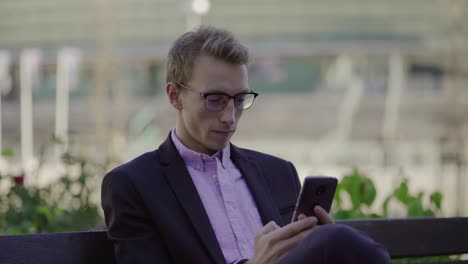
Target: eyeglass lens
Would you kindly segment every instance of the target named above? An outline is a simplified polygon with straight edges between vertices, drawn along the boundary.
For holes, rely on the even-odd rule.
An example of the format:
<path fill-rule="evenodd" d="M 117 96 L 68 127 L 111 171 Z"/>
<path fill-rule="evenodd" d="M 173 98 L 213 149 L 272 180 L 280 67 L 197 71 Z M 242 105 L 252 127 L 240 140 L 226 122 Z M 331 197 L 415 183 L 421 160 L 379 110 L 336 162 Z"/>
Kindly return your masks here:
<path fill-rule="evenodd" d="M 212 94 L 206 96 L 206 109 L 210 111 L 218 111 L 224 108 L 225 106 L 228 102 L 230 98 L 228 96 L 220 94 Z M 253 102 L 255 97 L 254 94 L 250 94 L 246 93 L 248 94 L 239 94 L 235 96 L 234 100 L 234 104 L 237 110 L 239 111 L 247 109 L 251 106 Z"/>

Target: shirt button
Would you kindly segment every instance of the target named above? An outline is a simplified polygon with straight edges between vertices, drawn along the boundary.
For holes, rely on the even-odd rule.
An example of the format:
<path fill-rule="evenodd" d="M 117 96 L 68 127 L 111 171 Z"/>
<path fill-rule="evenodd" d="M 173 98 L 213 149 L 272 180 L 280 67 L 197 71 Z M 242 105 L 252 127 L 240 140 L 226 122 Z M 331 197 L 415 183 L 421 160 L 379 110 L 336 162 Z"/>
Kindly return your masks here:
<path fill-rule="evenodd" d="M 229 207 L 229 211 L 232 212 L 236 211 L 235 210 L 235 207 L 231 205 Z"/>
<path fill-rule="evenodd" d="M 247 250 L 247 246 L 244 242 L 244 244 L 242 244 L 242 248 L 244 251 Z"/>
<path fill-rule="evenodd" d="M 212 178 L 215 179 L 217 178 L 217 175 L 216 174 L 212 174 Z"/>

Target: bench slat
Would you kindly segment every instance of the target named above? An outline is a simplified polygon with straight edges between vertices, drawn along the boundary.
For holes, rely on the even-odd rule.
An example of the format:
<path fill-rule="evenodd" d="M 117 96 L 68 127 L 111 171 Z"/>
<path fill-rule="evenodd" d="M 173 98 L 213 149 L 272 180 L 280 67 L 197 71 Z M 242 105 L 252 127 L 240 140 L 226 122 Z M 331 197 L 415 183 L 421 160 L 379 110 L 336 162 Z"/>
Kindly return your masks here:
<path fill-rule="evenodd" d="M 337 223 L 342 223 L 363 231 L 369 235 L 370 237 L 386 246 L 393 258 L 412 257 L 433 256 L 459 254 L 468 253 L 468 218 L 463 218 L 421 218 L 399 219 L 382 219 L 337 221 Z"/>
<path fill-rule="evenodd" d="M 468 218 L 413 218 L 411 219 L 388 219 L 354 220 L 337 221 L 337 223 L 349 225 L 366 233 L 375 240 L 383 244 L 389 251 L 392 258 L 411 257 L 420 257 L 468 253 Z M 112 245 L 107 239 L 107 231 L 92 231 L 86 232 L 39 234 L 12 236 L 0 236 L 0 263 L 45 264 L 63 263 L 72 264 L 115 264 Z M 468 263 L 468 261 L 458 261 L 456 262 L 446 262 L 451 264 Z"/>
<path fill-rule="evenodd" d="M 10 236 L 0 236 L 0 263 L 17 264 L 15 263 L 28 264 L 52 264 L 56 263 L 79 264 L 115 264 L 112 244 L 107 239 L 107 231 L 91 231 L 89 232 L 57 233 Z"/>

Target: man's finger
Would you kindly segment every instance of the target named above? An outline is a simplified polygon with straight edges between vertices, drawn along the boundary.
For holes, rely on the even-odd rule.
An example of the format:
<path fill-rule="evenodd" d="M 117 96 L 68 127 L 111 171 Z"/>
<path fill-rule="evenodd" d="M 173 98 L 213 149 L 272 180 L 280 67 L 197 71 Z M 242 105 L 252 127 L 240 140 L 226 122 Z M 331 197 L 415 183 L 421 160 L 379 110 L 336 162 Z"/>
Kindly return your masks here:
<path fill-rule="evenodd" d="M 280 228 L 276 223 L 277 222 L 271 221 L 269 223 L 262 228 L 259 232 L 259 233 L 263 234 L 267 234 L 271 232 Z"/>
<path fill-rule="evenodd" d="M 294 236 L 303 231 L 312 228 L 316 226 L 318 221 L 316 217 L 307 217 L 307 218 L 293 222 L 279 229 L 274 232 L 269 233 L 270 239 L 274 241 L 284 240 Z"/>
<path fill-rule="evenodd" d="M 322 224 L 334 224 L 334 220 L 333 219 L 328 212 L 327 212 L 321 207 L 317 205 L 317 206 L 314 207 L 314 211 L 318 218 Z"/>
<path fill-rule="evenodd" d="M 292 237 L 283 241 L 279 242 L 276 248 L 279 258 L 281 258 L 285 255 L 290 252 L 290 250 L 299 244 L 302 240 L 313 232 L 318 226 L 317 227 L 309 229 L 307 229 Z"/>
<path fill-rule="evenodd" d="M 300 214 L 297 219 L 297 220 L 301 220 L 307 217 L 305 214 Z"/>

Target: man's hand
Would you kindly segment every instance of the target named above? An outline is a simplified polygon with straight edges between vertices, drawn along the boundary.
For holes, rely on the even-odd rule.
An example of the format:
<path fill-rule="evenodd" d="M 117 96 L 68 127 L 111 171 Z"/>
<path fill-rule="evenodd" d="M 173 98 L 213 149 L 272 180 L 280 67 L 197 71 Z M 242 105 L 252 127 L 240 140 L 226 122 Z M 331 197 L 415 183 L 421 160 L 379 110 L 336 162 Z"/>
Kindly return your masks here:
<path fill-rule="evenodd" d="M 281 228 L 273 221 L 264 226 L 256 235 L 255 240 L 255 252 L 253 258 L 246 262 L 249 264 L 262 264 L 277 263 L 279 259 L 294 247 L 305 237 L 310 233 L 317 224 L 317 218 L 313 217 L 307 217 L 292 223 Z"/>
<path fill-rule="evenodd" d="M 334 220 L 333 219 L 329 214 L 329 213 L 325 211 L 322 207 L 318 206 L 314 206 L 314 211 L 317 217 L 320 221 L 322 225 L 329 224 L 334 224 Z M 305 215 L 301 215 L 303 214 L 299 215 L 298 219 L 302 219 L 299 217 L 305 217 Z"/>
<path fill-rule="evenodd" d="M 317 205 L 317 206 L 314 207 L 314 212 L 317 217 L 322 225 L 327 224 L 333 224 L 335 223 L 333 219 L 329 214 L 328 212 L 327 212 L 321 207 Z M 301 214 L 298 216 L 298 220 L 300 220 L 307 217 L 303 214 Z"/>
<path fill-rule="evenodd" d="M 245 263 L 247 264 L 273 264 L 278 262 L 278 261 L 301 241 L 312 232 L 317 225 L 318 219 L 315 217 L 307 217 L 303 214 L 298 215 L 298 221 L 291 223 L 281 228 L 273 221 L 264 226 L 256 235 L 255 240 L 255 252 L 253 257 Z M 334 222 L 331 216 L 323 209 L 319 206 L 315 206 L 314 212 L 323 224 L 333 224 Z"/>

